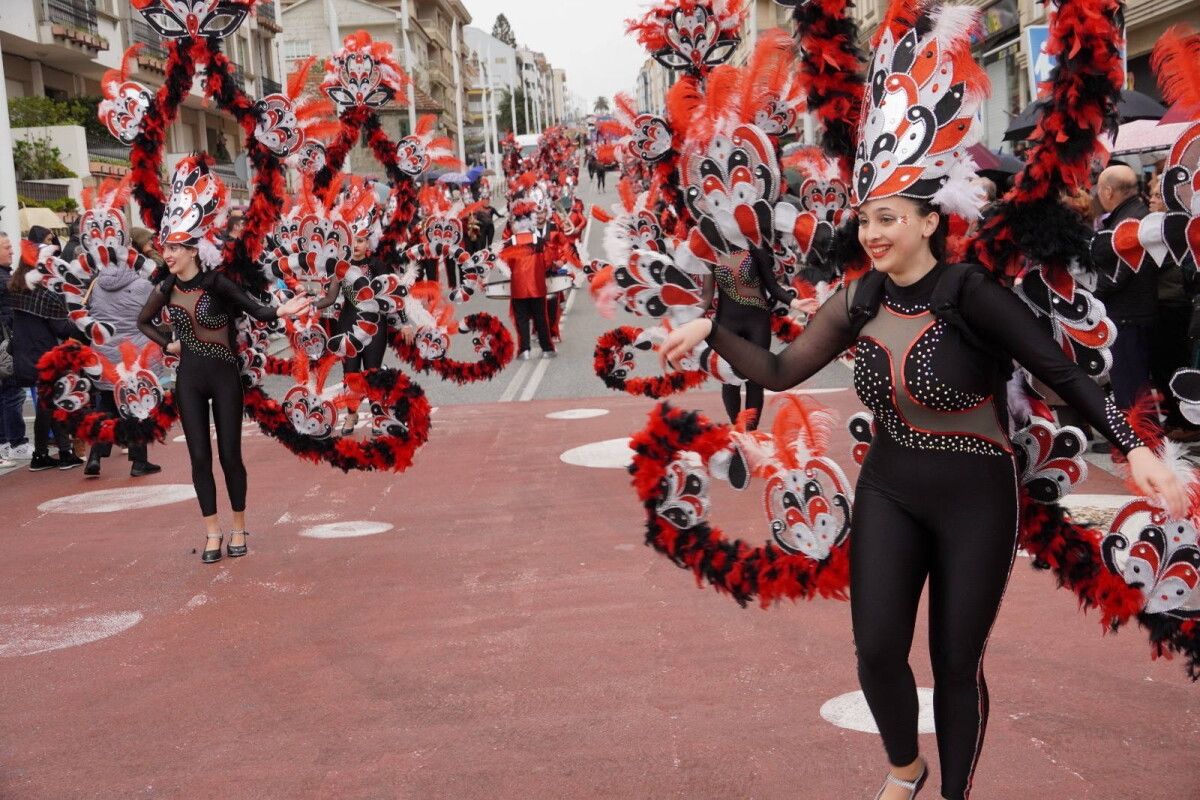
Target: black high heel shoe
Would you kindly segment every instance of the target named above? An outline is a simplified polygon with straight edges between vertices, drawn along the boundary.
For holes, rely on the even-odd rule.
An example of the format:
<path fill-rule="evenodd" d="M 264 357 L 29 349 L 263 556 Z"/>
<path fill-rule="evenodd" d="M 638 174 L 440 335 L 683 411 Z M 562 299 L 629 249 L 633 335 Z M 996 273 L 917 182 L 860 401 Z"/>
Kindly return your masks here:
<path fill-rule="evenodd" d="M 241 546 L 234 546 L 232 543 L 232 538 L 233 534 L 231 532 L 231 541 L 226 548 L 226 552 L 229 557 L 233 558 L 245 556 L 248 552 L 248 539 Z M 248 537 L 250 534 L 244 530 L 242 533 L 244 537 Z"/>
<path fill-rule="evenodd" d="M 222 557 L 222 551 L 221 547 L 223 542 L 223 534 L 219 537 L 217 549 L 213 550 L 207 549 L 203 551 L 201 556 L 202 562 L 207 564 L 219 561 Z"/>

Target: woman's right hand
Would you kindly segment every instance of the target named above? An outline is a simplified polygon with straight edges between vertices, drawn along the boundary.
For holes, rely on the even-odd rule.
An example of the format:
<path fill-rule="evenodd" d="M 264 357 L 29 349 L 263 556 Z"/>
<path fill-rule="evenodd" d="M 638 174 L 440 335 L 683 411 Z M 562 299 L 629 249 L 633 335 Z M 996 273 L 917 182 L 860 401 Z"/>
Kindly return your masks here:
<path fill-rule="evenodd" d="M 678 369 L 677 363 L 685 357 L 698 345 L 706 339 L 712 330 L 712 320 L 705 318 L 701 318 L 691 321 L 671 331 L 659 349 L 663 364 L 673 369 Z"/>
<path fill-rule="evenodd" d="M 178 340 L 172 340 L 164 349 L 167 354 L 178 356 L 181 352 L 181 342 Z"/>

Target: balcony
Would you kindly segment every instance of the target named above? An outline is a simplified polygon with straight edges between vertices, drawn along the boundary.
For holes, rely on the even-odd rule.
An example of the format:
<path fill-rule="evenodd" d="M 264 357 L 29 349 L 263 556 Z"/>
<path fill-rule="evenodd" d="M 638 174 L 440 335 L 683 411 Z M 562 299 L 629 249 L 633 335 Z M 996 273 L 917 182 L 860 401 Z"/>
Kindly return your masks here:
<path fill-rule="evenodd" d="M 261 77 L 259 79 L 261 94 L 260 96 L 264 97 L 270 94 L 280 94 L 284 91 L 282 85 L 278 82 L 269 78 Z"/>
<path fill-rule="evenodd" d="M 274 0 L 264 0 L 256 6 L 256 17 L 259 25 L 278 34 L 282 31 L 282 27 L 277 18 Z"/>
<path fill-rule="evenodd" d="M 94 0 L 41 0 L 41 24 L 43 36 L 47 36 L 57 43 L 82 49 L 92 54 L 109 49 L 109 41 L 99 34 L 97 15 Z"/>
<path fill-rule="evenodd" d="M 129 20 L 131 41 L 142 45 L 137 56 L 138 67 L 159 74 L 164 74 L 168 55 L 164 42 L 153 29 L 141 19 L 135 18 Z"/>

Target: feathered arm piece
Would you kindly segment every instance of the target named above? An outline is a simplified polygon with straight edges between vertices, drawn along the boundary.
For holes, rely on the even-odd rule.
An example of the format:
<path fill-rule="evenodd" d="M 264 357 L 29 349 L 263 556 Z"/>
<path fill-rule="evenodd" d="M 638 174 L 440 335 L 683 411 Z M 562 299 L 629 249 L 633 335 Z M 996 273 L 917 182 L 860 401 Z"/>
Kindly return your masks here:
<path fill-rule="evenodd" d="M 822 126 L 821 144 L 824 150 L 842 164 L 843 180 L 849 180 L 865 87 L 863 72 L 864 55 L 858 46 L 859 32 L 856 24 L 849 14 L 850 0 L 809 0 L 797 4 L 794 13 L 802 79 L 809 110 L 816 115 Z"/>
<path fill-rule="evenodd" d="M 1022 268 L 1021 257 L 1052 270 L 1064 270 L 1074 261 L 1084 262 L 1092 236 L 1091 228 L 1060 200 L 1063 195 L 1088 186 L 1091 161 L 1105 152 L 1100 133 L 1115 132 L 1118 122 L 1116 109 L 1124 79 L 1120 51 L 1124 38 L 1120 0 L 1057 0 L 1057 11 L 1051 18 L 1047 51 L 1059 58 L 1050 79 L 1051 95 L 1042 101 L 1042 116 L 1032 136 L 1035 145 L 1027 152 L 1025 168 L 1015 177 L 1014 186 L 987 215 L 970 250 L 974 258 L 999 274 L 1015 276 Z"/>

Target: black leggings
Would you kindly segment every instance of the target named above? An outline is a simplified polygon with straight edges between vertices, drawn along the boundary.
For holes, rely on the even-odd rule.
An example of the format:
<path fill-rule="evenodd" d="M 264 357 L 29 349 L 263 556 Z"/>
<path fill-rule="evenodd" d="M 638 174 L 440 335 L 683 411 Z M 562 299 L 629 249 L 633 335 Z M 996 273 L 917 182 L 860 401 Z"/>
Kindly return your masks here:
<path fill-rule="evenodd" d="M 1017 493 L 1015 466 L 1009 457 L 909 450 L 880 435 L 870 449 L 856 490 L 851 538 L 851 607 L 860 683 L 879 728 L 890 763 L 899 767 L 912 763 L 918 756 L 918 702 L 915 683 L 908 661 L 920 595 L 929 576 L 929 642 L 934 678 L 934 710 L 944 798 L 966 800 L 986 731 L 988 696 L 982 665 L 984 652 L 1012 567 L 1016 549 Z"/>
<path fill-rule="evenodd" d="M 241 453 L 243 402 L 242 385 L 237 365 L 184 353 L 178 368 L 175 394 L 191 462 L 192 479 L 203 516 L 207 517 L 216 514 L 216 488 L 212 470 L 212 451 L 209 429 L 209 412 L 210 400 L 216 429 L 218 453 L 232 510 L 239 513 L 245 510 L 247 476 Z"/>
<path fill-rule="evenodd" d="M 382 367 L 388 341 L 389 333 L 385 316 L 380 314 L 379 328 L 368 344 L 360 353 L 355 356 L 342 359 L 343 373 L 356 373 L 368 369 L 377 369 Z M 352 304 L 346 303 L 341 310 L 335 326 L 336 333 L 346 333 L 352 330 L 357 319 L 357 311 Z"/>
<path fill-rule="evenodd" d="M 722 326 L 750 342 L 769 350 L 771 343 L 770 313 L 764 309 L 741 304 L 726 298 L 723 293 L 719 301 L 715 321 Z M 741 386 L 724 384 L 721 389 L 723 403 L 731 422 L 735 422 L 742 409 Z M 759 415 L 749 429 L 756 429 L 761 421 L 762 410 L 764 403 L 764 391 L 761 385 L 746 380 L 744 385 L 746 392 L 746 409 L 756 409 Z"/>
<path fill-rule="evenodd" d="M 545 352 L 553 351 L 554 347 L 551 340 L 547 312 L 547 299 L 542 297 L 512 299 L 512 306 L 518 334 L 520 353 L 530 350 L 530 336 L 529 327 L 531 321 L 536 331 L 540 347 Z"/>

